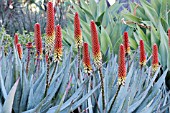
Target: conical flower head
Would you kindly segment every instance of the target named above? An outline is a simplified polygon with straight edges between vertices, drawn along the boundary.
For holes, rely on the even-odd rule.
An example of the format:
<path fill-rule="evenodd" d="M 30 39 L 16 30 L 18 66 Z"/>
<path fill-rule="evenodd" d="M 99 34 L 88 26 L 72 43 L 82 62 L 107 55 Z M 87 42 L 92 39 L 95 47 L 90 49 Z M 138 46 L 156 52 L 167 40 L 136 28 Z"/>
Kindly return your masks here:
<path fill-rule="evenodd" d="M 42 43 L 41 30 L 39 22 L 38 24 L 37 22 L 34 26 L 34 37 L 36 48 L 36 55 L 38 59 L 38 56 L 41 60 L 42 58 L 42 54 L 43 52 L 42 47 Z"/>
<path fill-rule="evenodd" d="M 126 70 L 125 57 L 125 51 L 124 46 L 122 43 L 119 48 L 119 60 L 118 73 L 118 85 L 124 85 L 126 77 Z"/>
<path fill-rule="evenodd" d="M 139 43 L 140 47 L 140 62 L 139 63 L 141 67 L 146 65 L 146 60 L 145 51 L 144 44 L 143 40 L 140 40 L 140 45 Z"/>
<path fill-rule="evenodd" d="M 15 32 L 14 39 L 14 45 L 16 46 L 18 43 L 18 36 Z"/>
<path fill-rule="evenodd" d="M 82 34 L 80 26 L 80 21 L 78 13 L 76 11 L 74 19 L 74 36 L 76 47 L 82 47 L 83 40 L 82 39 Z"/>
<path fill-rule="evenodd" d="M 152 50 L 152 69 L 154 72 L 158 69 L 159 65 L 158 58 L 158 48 L 156 44 L 154 44 Z"/>
<path fill-rule="evenodd" d="M 54 62 L 61 60 L 62 54 L 62 38 L 61 29 L 60 25 L 57 25 L 56 28 L 56 34 L 54 48 Z"/>
<path fill-rule="evenodd" d="M 130 54 L 130 49 L 128 36 L 128 32 L 124 32 L 123 40 L 125 51 L 126 54 Z"/>
<path fill-rule="evenodd" d="M 168 43 L 170 49 L 170 27 L 168 30 Z"/>
<path fill-rule="evenodd" d="M 92 21 L 91 22 L 90 26 L 91 24 L 90 28 L 91 26 L 91 31 L 92 45 L 92 49 L 94 60 L 94 62 L 97 68 L 100 68 L 102 64 L 102 56 L 100 50 L 100 46 L 98 38 L 98 35 L 95 23 L 96 22 Z"/>
<path fill-rule="evenodd" d="M 18 43 L 16 46 L 18 53 L 20 59 L 22 59 L 22 51 L 21 44 Z"/>
<path fill-rule="evenodd" d="M 51 54 L 54 44 L 55 34 L 55 25 L 54 14 L 54 10 L 53 3 L 52 2 L 48 2 L 47 5 L 47 19 L 46 34 L 45 44 L 46 48 L 46 54 Z"/>
<path fill-rule="evenodd" d="M 90 74 L 92 71 L 92 67 L 90 63 L 90 58 L 88 49 L 88 45 L 89 44 L 85 43 L 83 45 L 83 64 L 85 72 L 86 73 Z"/>

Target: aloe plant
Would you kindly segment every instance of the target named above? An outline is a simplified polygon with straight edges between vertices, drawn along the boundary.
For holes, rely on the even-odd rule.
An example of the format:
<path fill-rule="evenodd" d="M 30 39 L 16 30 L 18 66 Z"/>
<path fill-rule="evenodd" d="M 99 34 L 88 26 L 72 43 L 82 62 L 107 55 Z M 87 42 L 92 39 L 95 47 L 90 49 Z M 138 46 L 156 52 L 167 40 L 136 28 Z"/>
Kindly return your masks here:
<path fill-rule="evenodd" d="M 162 59 L 158 59 L 158 48 L 155 42 L 149 52 L 146 39 L 140 38 L 136 41 L 131 36 L 127 37 L 133 32 L 125 32 L 122 39 L 123 30 L 115 35 L 109 30 L 111 27 L 110 23 L 104 19 L 107 14 L 111 14 L 111 9 L 107 9 L 104 4 L 103 8 L 104 1 L 99 2 L 100 6 L 96 6 L 96 12 L 90 17 L 95 19 L 92 21 L 86 17 L 91 14 L 87 13 L 92 5 L 89 5 L 82 1 L 80 1 L 80 7 L 74 4 L 73 5 L 75 9 L 70 9 L 73 11 L 78 10 L 80 16 L 80 20 L 75 28 L 77 29 L 75 38 L 78 39 L 77 43 L 81 45 L 79 40 L 81 38 L 80 24 L 81 24 L 83 40 L 88 42 L 83 43 L 83 59 L 76 57 L 75 51 L 74 36 L 73 36 L 68 33 L 75 34 L 70 31 L 74 28 L 71 24 L 67 29 L 63 28 L 63 39 L 61 36 L 61 29 L 58 24 L 55 31 L 54 16 L 54 11 L 52 2 L 48 2 L 48 20 L 47 18 L 46 37 L 41 38 L 40 25 L 35 23 L 34 41 L 30 41 L 26 46 L 15 36 L 14 41 L 10 42 L 14 46 L 8 48 L 8 54 L 5 54 L 4 47 L 5 45 L 4 40 L 4 36 L 9 36 L 4 33 L 0 34 L 1 38 L 0 44 L 2 48 L 0 50 L 0 112 L 7 113 L 11 112 L 18 113 L 42 112 L 53 113 L 60 113 L 73 112 L 77 110 L 80 112 L 88 111 L 90 113 L 100 113 L 107 112 L 105 113 L 136 112 L 165 112 L 170 109 L 169 94 L 165 84 L 167 84 L 165 80 L 167 76 L 169 67 L 162 62 Z M 115 24 L 114 29 L 121 29 L 120 21 L 125 22 L 124 24 L 129 24 L 126 20 L 120 20 Z M 102 59 L 102 53 L 107 56 L 107 62 Z M 137 23 L 137 27 L 143 31 L 141 28 L 141 23 Z M 67 14 L 73 19 L 75 15 L 71 14 Z M 110 38 L 111 35 L 121 37 L 115 38 Z M 160 35 L 168 37 L 164 32 Z M 104 36 L 106 36 L 108 41 L 103 43 L 105 40 Z M 44 54 L 43 52 L 44 44 L 46 51 Z M 150 54 L 153 53 L 152 59 L 150 59 Z M 69 49 L 66 44 L 71 44 Z M 69 34 L 70 35 L 71 39 L 67 39 Z M 68 41 L 73 39 L 73 43 Z M 111 46 L 106 46 L 109 42 Z M 91 53 L 94 57 L 89 57 Z M 75 71 L 78 67 L 80 71 Z M 88 24 L 84 23 L 89 20 Z M 116 3 L 114 7 L 119 5 Z M 82 7 L 83 11 L 79 11 Z M 126 29 L 126 25 L 122 28 Z M 160 29 L 164 29 L 158 25 Z M 41 53 L 41 61 L 39 58 Z M 79 64 L 77 68 L 77 60 Z M 142 5 L 146 2 L 141 2 Z M 97 37 L 99 33 L 100 38 Z M 117 57 L 116 53 L 120 55 Z M 159 60 L 161 63 L 158 65 Z M 94 1 L 90 1 L 92 4 Z M 82 15 L 86 13 L 87 15 Z M 137 43 L 139 43 L 139 48 Z"/>

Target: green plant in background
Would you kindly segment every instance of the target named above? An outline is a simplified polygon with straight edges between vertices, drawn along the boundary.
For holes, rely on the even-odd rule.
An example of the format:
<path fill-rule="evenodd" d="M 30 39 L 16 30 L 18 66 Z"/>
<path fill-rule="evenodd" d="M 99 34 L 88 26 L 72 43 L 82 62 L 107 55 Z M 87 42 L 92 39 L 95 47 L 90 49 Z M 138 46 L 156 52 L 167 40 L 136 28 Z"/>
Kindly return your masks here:
<path fill-rule="evenodd" d="M 167 69 L 165 68 L 168 67 L 170 71 L 170 50 L 168 46 L 168 38 L 167 33 L 169 26 L 170 19 L 169 18 L 170 16 L 169 11 L 170 5 L 168 1 L 166 0 L 161 1 L 157 0 L 151 0 L 151 2 L 150 3 L 144 0 L 141 0 L 141 5 L 133 3 L 130 3 L 131 9 L 131 11 L 130 12 L 126 10 L 123 11 L 122 14 L 124 18 L 123 23 L 127 25 L 131 28 L 136 29 L 131 36 L 132 39 L 136 39 L 134 43 L 138 44 L 140 39 L 144 39 L 143 40 L 149 57 L 151 54 L 152 46 L 155 42 L 158 46 L 159 52 L 159 56 L 160 62 L 163 67 L 163 69 Z"/>
<path fill-rule="evenodd" d="M 121 22 L 121 15 L 117 14 L 117 12 L 119 9 L 121 5 L 121 4 L 116 3 L 112 6 L 108 8 L 105 0 L 101 0 L 98 4 L 93 0 L 91 0 L 87 3 L 83 1 L 85 0 L 80 0 L 80 8 L 78 5 L 74 4 L 72 9 L 69 10 L 72 12 L 67 14 L 68 20 L 68 25 L 66 29 L 66 31 L 63 31 L 64 39 L 64 43 L 69 46 L 72 44 L 74 44 L 74 42 L 72 38 L 74 34 L 73 33 L 73 24 L 72 24 L 74 19 L 73 18 L 74 13 L 77 12 L 79 13 L 82 30 L 83 40 L 88 43 L 90 48 L 92 47 L 91 38 L 89 32 L 90 32 L 90 28 L 89 24 L 91 20 L 95 20 L 94 21 L 98 27 L 97 27 L 99 35 L 99 40 L 101 44 L 101 51 L 104 56 L 104 60 L 106 56 L 106 59 L 109 54 L 107 54 L 108 49 L 110 49 L 110 52 L 115 51 L 113 52 L 118 53 L 118 51 L 117 49 L 122 40 L 122 35 L 123 33 L 126 29 L 126 25 L 122 25 Z"/>

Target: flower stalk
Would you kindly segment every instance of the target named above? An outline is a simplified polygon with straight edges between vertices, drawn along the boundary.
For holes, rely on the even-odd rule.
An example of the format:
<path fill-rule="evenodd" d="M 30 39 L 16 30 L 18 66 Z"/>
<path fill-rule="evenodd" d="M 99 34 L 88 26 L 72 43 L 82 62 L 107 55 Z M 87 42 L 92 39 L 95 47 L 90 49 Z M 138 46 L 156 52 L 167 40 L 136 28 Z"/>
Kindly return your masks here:
<path fill-rule="evenodd" d="M 125 57 L 125 51 L 124 46 L 122 43 L 119 48 L 119 60 L 118 75 L 118 88 L 113 100 L 113 101 L 110 108 L 109 109 L 108 113 L 110 113 L 113 105 L 114 105 L 116 99 L 118 95 L 118 91 L 119 92 L 122 85 L 125 85 L 126 74 L 126 70 Z"/>
<path fill-rule="evenodd" d="M 16 45 L 18 53 L 20 60 L 22 59 L 22 51 L 21 44 L 19 43 Z"/>
<path fill-rule="evenodd" d="M 123 43 L 125 51 L 125 56 L 127 59 L 128 66 L 127 67 L 127 72 L 129 70 L 130 62 L 130 47 L 129 43 L 128 32 L 124 32 L 123 39 Z"/>
<path fill-rule="evenodd" d="M 104 87 L 104 83 L 102 71 L 102 56 L 100 50 L 100 46 L 98 38 L 98 35 L 95 23 L 94 21 L 91 21 L 90 25 L 91 29 L 92 46 L 92 51 L 94 59 L 94 63 L 99 72 L 100 77 L 101 81 L 101 86 L 102 98 L 102 102 L 103 112 L 105 112 L 105 106 L 106 108 L 105 104 L 106 106 L 105 102 Z"/>
<path fill-rule="evenodd" d="M 62 59 L 61 56 L 62 58 L 62 38 L 61 27 L 62 26 L 58 25 L 57 24 L 56 29 L 55 41 L 54 48 L 54 60 L 55 64 L 54 69 L 52 75 L 50 79 L 50 84 L 51 82 L 53 77 L 56 71 L 57 66 L 59 61 L 63 60 Z"/>
<path fill-rule="evenodd" d="M 53 3 L 52 2 L 48 2 L 47 5 L 47 21 L 46 32 L 45 45 L 46 49 L 45 47 L 46 51 L 46 55 L 47 53 L 49 57 L 50 56 L 52 52 L 52 50 L 54 46 L 55 32 L 55 25 L 54 14 L 54 10 Z"/>
<path fill-rule="evenodd" d="M 40 66 L 40 61 L 42 58 L 43 51 L 42 48 L 42 41 L 41 32 L 41 28 L 39 23 L 36 23 L 34 26 L 34 37 L 36 48 L 36 62 L 37 60 L 36 65 L 36 76 L 34 76 L 34 81 L 39 74 Z"/>
<path fill-rule="evenodd" d="M 14 45 L 16 46 L 18 43 L 18 36 L 15 32 L 14 39 Z"/>
<path fill-rule="evenodd" d="M 42 41 L 41 32 L 41 28 L 39 23 L 36 23 L 34 26 L 34 38 L 36 49 L 36 55 L 37 61 L 39 56 L 40 58 L 41 60 L 42 58 L 42 52 L 43 54 L 42 45 Z"/>
<path fill-rule="evenodd" d="M 88 44 L 85 42 L 83 45 L 83 64 L 85 72 L 86 73 L 89 75 L 92 73 L 92 67 L 90 62 L 90 58 L 88 48 Z"/>
<path fill-rule="evenodd" d="M 80 21 L 78 13 L 76 11 L 74 18 L 74 34 L 75 44 L 78 50 L 78 79 L 80 79 L 80 65 L 81 55 L 80 57 L 81 53 L 81 50 L 83 41 L 82 38 L 82 34 L 80 26 Z"/>
<path fill-rule="evenodd" d="M 159 66 L 158 55 L 158 48 L 156 44 L 154 44 L 152 50 L 152 71 L 155 72 L 157 71 L 155 70 L 157 70 Z"/>
<path fill-rule="evenodd" d="M 26 45 L 26 46 L 28 50 L 27 60 L 26 69 L 26 74 L 28 75 L 29 68 L 30 56 L 30 52 L 32 51 L 30 51 L 32 47 L 32 43 L 30 42 L 29 41 Z"/>
<path fill-rule="evenodd" d="M 139 63 L 141 68 L 146 65 L 146 60 L 145 51 L 144 44 L 143 40 L 140 40 L 139 47 L 140 45 L 140 62 Z"/>
<path fill-rule="evenodd" d="M 47 5 L 47 21 L 46 34 L 45 43 L 46 55 L 48 56 L 47 59 L 47 71 L 46 78 L 47 76 L 46 81 L 46 87 L 45 96 L 46 94 L 49 86 L 49 82 L 50 66 L 50 62 L 49 58 L 52 52 L 53 47 L 54 47 L 55 31 L 55 24 L 54 13 L 54 9 L 53 4 L 52 2 L 48 2 Z"/>

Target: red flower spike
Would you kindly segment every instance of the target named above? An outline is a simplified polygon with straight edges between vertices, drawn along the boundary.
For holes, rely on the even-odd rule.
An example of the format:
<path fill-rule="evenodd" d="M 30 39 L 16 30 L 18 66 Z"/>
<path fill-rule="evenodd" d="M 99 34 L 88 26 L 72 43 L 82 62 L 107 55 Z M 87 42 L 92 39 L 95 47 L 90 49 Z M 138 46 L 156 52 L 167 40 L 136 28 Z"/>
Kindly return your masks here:
<path fill-rule="evenodd" d="M 85 43 L 83 45 L 83 64 L 85 72 L 86 73 L 90 74 L 92 71 L 92 67 L 90 63 L 90 58 L 88 49 L 88 45 L 89 44 Z"/>
<path fill-rule="evenodd" d="M 46 53 L 45 58 L 47 64 L 48 61 L 48 55 Z"/>
<path fill-rule="evenodd" d="M 118 74 L 118 85 L 124 85 L 125 84 L 126 74 L 126 70 L 125 57 L 125 51 L 124 46 L 122 43 L 119 48 L 119 61 Z"/>
<path fill-rule="evenodd" d="M 26 45 L 27 48 L 30 49 L 33 47 L 31 42 L 28 42 Z"/>
<path fill-rule="evenodd" d="M 19 44 L 16 45 L 18 53 L 20 59 L 22 59 L 22 51 L 21 44 L 17 43 Z"/>
<path fill-rule="evenodd" d="M 57 25 L 56 28 L 55 42 L 54 47 L 54 62 L 61 60 L 62 54 L 62 36 L 61 29 L 60 25 Z"/>
<path fill-rule="evenodd" d="M 126 54 L 130 54 L 130 49 L 128 36 L 128 32 L 124 32 L 124 36 L 123 39 L 125 51 Z"/>
<path fill-rule="evenodd" d="M 95 23 L 94 21 L 91 21 L 91 30 L 92 44 L 92 49 L 94 60 L 95 66 L 96 64 L 97 68 L 100 68 L 102 64 L 102 56 L 100 50 L 100 46 L 98 38 L 98 35 Z"/>
<path fill-rule="evenodd" d="M 46 37 L 45 42 L 46 40 L 45 44 L 46 48 L 46 54 L 51 54 L 53 46 L 54 46 L 55 32 L 55 25 L 54 14 L 54 10 L 53 3 L 52 2 L 48 2 L 47 5 L 47 22 L 46 33 Z"/>
<path fill-rule="evenodd" d="M 158 48 L 156 44 L 154 44 L 152 50 L 152 69 L 154 72 L 158 69 L 159 65 L 158 58 Z"/>
<path fill-rule="evenodd" d="M 36 56 L 38 57 L 39 54 L 39 58 L 42 59 L 43 50 L 42 49 L 42 44 L 41 31 L 40 24 L 38 23 L 36 23 L 34 27 L 34 37 L 36 48 Z"/>
<path fill-rule="evenodd" d="M 170 49 L 170 27 L 168 30 L 168 43 Z"/>
<path fill-rule="evenodd" d="M 81 47 L 83 42 L 82 37 L 82 33 L 80 27 L 80 21 L 78 13 L 76 11 L 74 19 L 74 35 L 76 47 Z"/>
<path fill-rule="evenodd" d="M 140 45 L 139 43 L 140 47 L 140 60 L 139 65 L 140 63 L 141 67 L 146 65 L 146 58 L 145 53 L 144 44 L 143 40 L 140 40 Z"/>
<path fill-rule="evenodd" d="M 14 39 L 14 45 L 16 46 L 18 43 L 18 36 L 15 32 Z"/>

